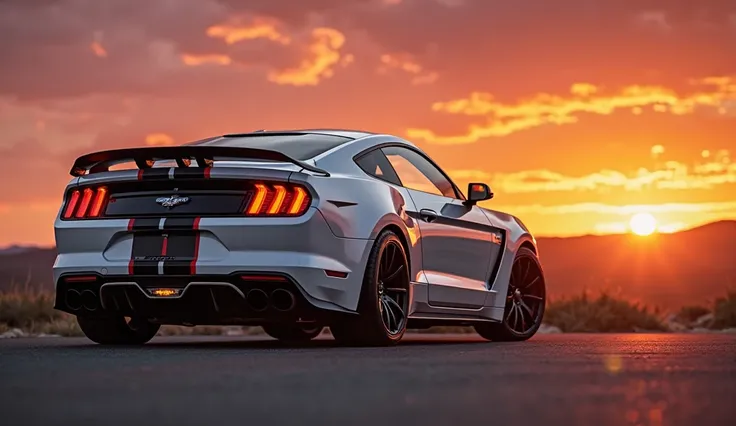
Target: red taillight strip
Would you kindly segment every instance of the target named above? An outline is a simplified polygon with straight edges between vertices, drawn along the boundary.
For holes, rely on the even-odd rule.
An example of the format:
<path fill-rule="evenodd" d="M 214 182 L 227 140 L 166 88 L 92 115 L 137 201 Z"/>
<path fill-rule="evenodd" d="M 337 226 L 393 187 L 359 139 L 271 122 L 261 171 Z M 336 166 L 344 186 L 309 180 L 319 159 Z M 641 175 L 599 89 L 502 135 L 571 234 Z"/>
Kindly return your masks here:
<path fill-rule="evenodd" d="M 276 193 L 275 197 L 267 213 L 270 215 L 278 214 L 280 210 L 286 195 L 286 188 L 281 185 L 275 185 Z"/>
<path fill-rule="evenodd" d="M 76 218 L 83 218 L 86 214 L 92 198 L 94 192 L 91 188 L 86 188 L 83 192 L 83 197 L 78 209 L 75 215 Z"/>
<path fill-rule="evenodd" d="M 80 196 L 80 191 L 76 190 L 72 192 L 70 197 L 67 203 L 67 205 L 63 214 L 63 218 L 67 219 L 71 218 L 73 214 L 79 200 Z"/>
<path fill-rule="evenodd" d="M 258 183 L 254 185 L 255 190 L 246 207 L 244 213 L 248 216 L 298 216 L 304 213 L 306 209 L 305 203 L 309 198 L 309 193 L 301 186 L 290 184 L 273 184 L 273 187 L 265 183 Z"/>
<path fill-rule="evenodd" d="M 265 185 L 261 184 L 256 184 L 256 193 L 249 206 L 246 212 L 250 215 L 257 215 L 260 211 L 266 197 L 268 191 Z"/>
<path fill-rule="evenodd" d="M 295 192 L 295 196 L 294 196 L 290 207 L 287 214 L 293 215 L 298 213 L 301 209 L 301 207 L 306 197 L 306 191 L 302 188 L 298 186 L 294 188 Z"/>
<path fill-rule="evenodd" d="M 63 219 L 72 219 L 97 218 L 103 215 L 103 210 L 108 199 L 108 189 L 105 187 L 97 188 L 86 188 L 82 190 L 74 190 L 69 194 L 67 203 L 62 216 Z"/>
<path fill-rule="evenodd" d="M 97 190 L 91 209 L 89 213 L 89 217 L 98 217 L 104 204 L 106 200 L 107 194 L 107 188 L 103 187 L 97 188 Z"/>

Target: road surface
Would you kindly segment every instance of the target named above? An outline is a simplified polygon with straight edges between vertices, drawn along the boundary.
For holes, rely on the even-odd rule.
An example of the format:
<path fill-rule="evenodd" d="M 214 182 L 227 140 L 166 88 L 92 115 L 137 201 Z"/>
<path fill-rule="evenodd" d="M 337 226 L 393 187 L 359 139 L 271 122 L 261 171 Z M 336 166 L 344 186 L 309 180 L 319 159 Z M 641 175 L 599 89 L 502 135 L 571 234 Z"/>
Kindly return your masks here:
<path fill-rule="evenodd" d="M 107 348 L 91 344 L 84 339 L 49 338 L 0 340 L 0 423 L 6 426 L 59 425 L 241 425 L 460 425 L 464 424 L 553 425 L 693 425 L 702 426 L 736 424 L 736 334 L 676 335 L 672 334 L 578 335 L 539 335 L 525 343 L 485 343 L 473 335 L 413 335 L 396 348 L 337 348 L 331 340 L 317 341 L 302 347 L 285 347 L 269 340 L 244 337 L 200 337 L 156 338 L 148 346 L 135 348 Z"/>

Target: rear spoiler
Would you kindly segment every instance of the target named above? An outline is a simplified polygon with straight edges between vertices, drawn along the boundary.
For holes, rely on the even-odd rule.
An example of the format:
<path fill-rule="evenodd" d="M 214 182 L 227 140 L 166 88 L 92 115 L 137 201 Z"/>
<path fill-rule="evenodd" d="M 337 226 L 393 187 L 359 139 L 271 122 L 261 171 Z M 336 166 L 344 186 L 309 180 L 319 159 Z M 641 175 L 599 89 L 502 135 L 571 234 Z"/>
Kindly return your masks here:
<path fill-rule="evenodd" d="M 250 148 L 215 146 L 182 145 L 184 146 L 151 147 L 131 148 L 95 152 L 77 158 L 70 172 L 71 176 L 84 176 L 87 172 L 94 173 L 109 171 L 110 166 L 117 164 L 134 161 L 139 169 L 151 168 L 158 160 L 176 160 L 178 167 L 189 167 L 193 158 L 200 167 L 211 167 L 215 158 L 264 160 L 268 160 L 291 163 L 310 171 L 327 176 L 331 176 L 327 171 L 295 159 L 276 151 Z"/>

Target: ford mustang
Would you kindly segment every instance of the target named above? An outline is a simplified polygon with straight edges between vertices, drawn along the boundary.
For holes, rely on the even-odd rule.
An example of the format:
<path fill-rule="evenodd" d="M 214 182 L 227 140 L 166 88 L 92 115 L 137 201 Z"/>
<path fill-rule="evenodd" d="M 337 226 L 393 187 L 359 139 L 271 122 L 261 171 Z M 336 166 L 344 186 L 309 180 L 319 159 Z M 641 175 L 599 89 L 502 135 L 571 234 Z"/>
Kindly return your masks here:
<path fill-rule="evenodd" d="M 396 136 L 349 130 L 299 130 L 295 131 L 259 131 L 213 137 L 176 146 L 130 148 L 95 152 L 77 158 L 54 226 L 58 254 L 53 268 L 56 287 L 55 308 L 76 316 L 80 328 L 89 339 L 100 344 L 144 344 L 155 336 L 162 325 L 261 325 L 268 335 L 287 342 L 308 341 L 328 327 L 337 341 L 349 345 L 383 346 L 397 344 L 407 329 L 437 326 L 471 326 L 484 338 L 494 341 L 518 341 L 532 338 L 542 323 L 546 298 L 545 281 L 534 237 L 517 217 L 477 205 L 494 197 L 485 183 L 470 183 L 465 194 L 427 154 L 410 142 Z"/>

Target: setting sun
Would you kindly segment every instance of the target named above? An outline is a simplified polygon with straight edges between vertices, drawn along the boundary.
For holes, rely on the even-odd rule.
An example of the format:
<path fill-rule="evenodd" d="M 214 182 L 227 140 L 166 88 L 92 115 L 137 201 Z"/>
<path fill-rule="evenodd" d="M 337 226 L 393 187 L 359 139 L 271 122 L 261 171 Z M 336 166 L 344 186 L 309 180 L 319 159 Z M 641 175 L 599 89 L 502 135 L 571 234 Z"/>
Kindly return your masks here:
<path fill-rule="evenodd" d="M 647 236 L 653 234 L 657 229 L 657 222 L 655 218 L 651 214 L 647 213 L 638 213 L 633 216 L 630 221 L 630 228 L 633 233 L 637 235 L 643 236 Z"/>

